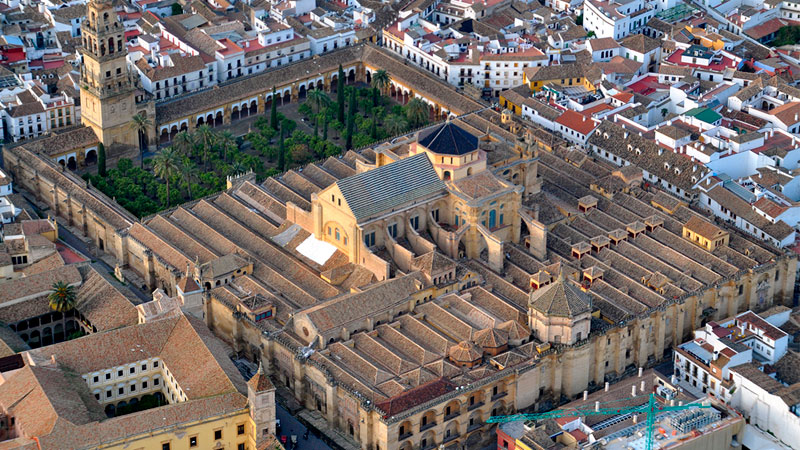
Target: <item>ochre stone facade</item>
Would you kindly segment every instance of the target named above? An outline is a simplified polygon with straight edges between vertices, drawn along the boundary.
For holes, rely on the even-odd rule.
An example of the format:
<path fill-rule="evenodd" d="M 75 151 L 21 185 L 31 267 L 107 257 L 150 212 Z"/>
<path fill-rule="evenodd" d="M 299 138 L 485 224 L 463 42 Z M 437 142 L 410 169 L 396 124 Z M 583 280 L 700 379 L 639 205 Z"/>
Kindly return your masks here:
<path fill-rule="evenodd" d="M 89 2 L 87 13 L 87 19 L 82 22 L 82 29 L 81 104 L 81 115 L 83 124 L 92 128 L 100 141 L 109 148 L 114 144 L 135 147 L 138 143 L 136 131 L 130 127 L 130 118 L 138 113 L 134 92 L 133 81 L 126 62 L 127 49 L 124 28 L 110 2 Z"/>
<path fill-rule="evenodd" d="M 790 301 L 794 288 L 797 259 L 735 233 L 713 254 L 681 237 L 681 228 L 695 213 L 682 205 L 669 213 L 652 207 L 656 194 L 639 187 L 597 199 L 591 208 L 578 209 L 597 173 L 610 173 L 612 169 L 590 160 L 571 161 L 554 137 L 488 110 L 470 114 L 479 105 L 424 78 L 415 93 L 462 116 L 452 122 L 477 137 L 486 157 L 485 171 L 452 175 L 439 190 L 395 202 L 386 210 L 355 214 L 340 186 L 349 178 L 414 158 L 409 149 L 415 136 L 305 166 L 257 184 L 248 179 L 232 180 L 231 189 L 140 221 L 57 165 L 22 147 L 4 149 L 6 164 L 18 184 L 144 279 L 147 289 L 160 287 L 172 295 L 184 274 L 233 254 L 253 264 L 245 273 L 233 273 L 205 291 L 204 315 L 208 326 L 240 355 L 260 361 L 275 382 L 287 387 L 306 408 L 315 409 L 363 449 L 407 449 L 439 445 L 472 447 L 489 436 L 486 418 L 530 407 L 552 406 L 643 367 L 659 363 L 698 326 L 750 309 L 757 311 Z M 264 97 L 275 85 L 292 100 L 298 82 L 328 85 L 339 64 L 358 81 L 382 63 L 398 84 L 423 74 L 370 47 L 346 49 L 159 106 L 156 135 L 170 137 L 172 125 L 191 128 L 220 112 L 224 124 L 254 96 L 257 113 L 265 110 Z M 527 311 L 532 277 L 559 265 L 569 283 L 591 297 L 591 304 L 590 331 L 561 342 L 544 342 L 531 332 L 540 325 L 551 326 Z M 509 337 L 506 349 L 484 348 L 481 357 L 459 368 L 447 357 L 452 346 L 489 332 Z M 316 262 L 296 249 L 311 237 L 334 246 L 330 258 Z M 269 318 L 256 319 L 251 313 L 267 306 L 275 307 Z M 408 278 L 407 290 L 384 285 Z M 643 224 L 658 212 L 661 223 L 648 228 Z M 307 317 L 308 336 L 294 318 Z M 576 256 L 571 248 L 586 248 Z M 478 349 L 468 344 L 472 357 Z"/>

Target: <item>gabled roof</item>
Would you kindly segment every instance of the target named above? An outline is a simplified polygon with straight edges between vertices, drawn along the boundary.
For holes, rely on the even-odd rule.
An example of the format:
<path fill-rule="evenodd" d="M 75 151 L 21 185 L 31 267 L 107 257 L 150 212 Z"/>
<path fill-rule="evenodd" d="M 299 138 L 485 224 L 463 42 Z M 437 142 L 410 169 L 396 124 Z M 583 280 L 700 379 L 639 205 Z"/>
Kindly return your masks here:
<path fill-rule="evenodd" d="M 372 215 L 386 211 L 415 199 L 429 195 L 445 189 L 445 184 L 439 177 L 426 154 L 420 154 L 371 170 L 339 180 L 336 184 L 340 190 L 355 218 L 359 221 Z"/>
<path fill-rule="evenodd" d="M 240 256 L 235 254 L 227 254 L 206 263 L 200 267 L 202 278 L 206 279 L 211 278 L 216 278 L 227 274 L 247 266 L 249 262 Z"/>
<path fill-rule="evenodd" d="M 660 40 L 653 39 L 642 34 L 635 34 L 624 38 L 621 42 L 621 46 L 639 53 L 645 54 L 661 46 Z"/>
<path fill-rule="evenodd" d="M 435 153 L 449 155 L 462 155 L 474 151 L 478 148 L 478 138 L 465 130 L 448 121 L 444 124 L 438 127 L 430 128 L 419 133 L 418 144 L 423 146 Z"/>
<path fill-rule="evenodd" d="M 695 215 L 693 215 L 686 223 L 683 227 L 709 240 L 713 241 L 726 234 L 726 232 L 715 225 Z"/>
<path fill-rule="evenodd" d="M 597 127 L 597 123 L 590 118 L 588 118 L 584 115 L 568 109 L 561 114 L 555 121 L 557 123 L 573 130 L 585 136 L 589 134 Z"/>
<path fill-rule="evenodd" d="M 591 298 L 577 287 L 567 281 L 562 273 L 555 282 L 550 285 L 532 292 L 529 298 L 529 307 L 530 307 L 548 316 L 558 316 L 572 318 L 578 315 L 591 312 Z"/>
<path fill-rule="evenodd" d="M 396 395 L 383 402 L 377 404 L 376 406 L 386 413 L 390 417 L 412 408 L 432 399 L 446 394 L 454 390 L 456 386 L 451 381 L 444 377 L 435 380 Z"/>

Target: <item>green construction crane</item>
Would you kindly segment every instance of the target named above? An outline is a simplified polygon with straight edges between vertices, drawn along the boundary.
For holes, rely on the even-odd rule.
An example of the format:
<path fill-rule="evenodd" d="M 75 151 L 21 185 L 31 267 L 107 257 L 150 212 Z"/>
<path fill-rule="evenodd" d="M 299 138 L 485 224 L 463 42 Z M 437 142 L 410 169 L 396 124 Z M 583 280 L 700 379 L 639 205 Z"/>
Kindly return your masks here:
<path fill-rule="evenodd" d="M 711 404 L 698 404 L 674 406 L 663 405 L 657 402 L 655 394 L 649 394 L 647 403 L 632 407 L 590 408 L 579 408 L 555 410 L 543 413 L 533 414 L 521 414 L 506 416 L 493 416 L 488 419 L 486 423 L 503 423 L 521 420 L 539 420 L 543 419 L 579 416 L 613 415 L 647 413 L 646 432 L 646 446 L 647 450 L 652 450 L 653 446 L 653 437 L 655 420 L 658 413 L 673 411 L 685 410 L 693 408 L 711 408 Z M 634 399 L 641 396 L 637 396 L 624 400 Z"/>

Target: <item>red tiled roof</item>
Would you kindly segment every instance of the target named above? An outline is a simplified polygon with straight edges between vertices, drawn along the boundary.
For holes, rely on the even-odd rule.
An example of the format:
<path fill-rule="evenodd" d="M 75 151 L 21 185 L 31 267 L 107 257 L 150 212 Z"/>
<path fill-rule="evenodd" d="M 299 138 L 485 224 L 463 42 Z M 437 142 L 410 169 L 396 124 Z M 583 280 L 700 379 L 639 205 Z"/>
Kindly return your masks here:
<path fill-rule="evenodd" d="M 228 38 L 225 38 L 217 41 L 226 48 L 217 50 L 220 54 L 224 56 L 228 56 L 236 53 L 243 52 L 242 48 Z"/>
<path fill-rule="evenodd" d="M 587 117 L 592 117 L 594 114 L 613 109 L 611 105 L 604 103 L 592 107 L 584 110 L 579 113 Z"/>
<path fill-rule="evenodd" d="M 779 205 L 765 196 L 755 202 L 753 206 L 768 215 L 769 217 L 774 219 L 788 209 L 788 207 Z"/>
<path fill-rule="evenodd" d="M 390 417 L 450 392 L 455 389 L 455 385 L 447 378 L 441 377 L 441 378 L 394 396 L 383 402 L 377 404 L 376 406 L 383 411 Z"/>
<path fill-rule="evenodd" d="M 736 317 L 738 321 L 747 323 L 752 325 L 756 328 L 763 330 L 765 336 L 769 337 L 771 339 L 776 340 L 788 334 L 767 322 L 752 312 L 748 311 Z"/>
<path fill-rule="evenodd" d="M 627 92 L 620 92 L 618 93 L 613 95 L 612 97 L 624 103 L 628 103 L 635 96 L 631 93 Z"/>
<path fill-rule="evenodd" d="M 773 109 L 770 113 L 772 115 L 783 123 L 787 125 L 792 125 L 798 122 L 798 116 L 800 116 L 800 102 L 789 102 L 784 104 Z"/>
<path fill-rule="evenodd" d="M 576 429 L 569 432 L 578 442 L 582 442 L 588 439 L 588 436 L 583 432 L 580 430 Z"/>
<path fill-rule="evenodd" d="M 581 114 L 571 110 L 567 110 L 558 117 L 555 122 L 571 129 L 585 136 L 595 129 L 597 125 L 594 121 Z"/>
<path fill-rule="evenodd" d="M 757 40 L 776 32 L 781 28 L 788 25 L 797 25 L 796 21 L 783 20 L 778 18 L 774 18 L 758 24 L 760 25 L 749 28 L 744 33 Z"/>

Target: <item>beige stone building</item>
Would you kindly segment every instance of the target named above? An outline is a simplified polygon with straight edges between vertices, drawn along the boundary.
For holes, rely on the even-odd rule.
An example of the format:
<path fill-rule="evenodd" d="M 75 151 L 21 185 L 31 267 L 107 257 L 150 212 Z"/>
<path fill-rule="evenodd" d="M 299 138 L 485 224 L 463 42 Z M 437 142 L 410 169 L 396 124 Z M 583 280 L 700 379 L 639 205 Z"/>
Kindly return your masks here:
<path fill-rule="evenodd" d="M 254 271 L 206 291 L 205 315 L 208 324 L 242 354 L 261 361 L 275 381 L 289 388 L 306 407 L 318 411 L 362 448 L 385 449 L 475 445 L 486 436 L 485 418 L 529 407 L 551 406 L 669 356 L 670 349 L 697 326 L 736 311 L 785 302 L 791 295 L 797 260 L 736 233 L 712 253 L 682 236 L 683 226 L 698 215 L 682 204 L 669 213 L 653 206 L 664 202 L 663 193 L 646 192 L 636 184 L 598 196 L 591 186 L 598 177 L 613 176 L 614 168 L 585 159 L 569 163 L 570 155 L 561 150 L 533 152 L 546 143 L 519 129 L 520 140 L 502 140 L 515 135 L 496 113 L 486 111 L 446 123 L 473 134 L 486 153 L 486 169 L 446 181 L 428 150 L 411 154 L 419 136 L 306 166 L 260 184 L 240 179 L 227 193 L 182 207 L 130 228 L 132 237 L 150 244 L 156 273 L 189 263 L 202 265 L 229 254 L 248 255 Z M 477 229 L 481 244 L 471 250 L 466 230 Z M 275 314 L 257 319 L 252 311 L 267 304 Z M 491 228 L 490 210 L 503 211 L 503 228 L 497 214 Z"/>
<path fill-rule="evenodd" d="M 415 94 L 437 105 L 439 114 L 461 116 L 410 136 L 294 169 L 259 183 L 247 177 L 233 180 L 228 190 L 137 222 L 113 202 L 24 146 L 3 151 L 19 184 L 140 276 L 149 289 L 161 288 L 171 295 L 202 295 L 204 302 L 191 301 L 212 330 L 240 355 L 260 362 L 276 384 L 287 387 L 306 408 L 315 409 L 360 448 L 378 450 L 471 446 L 489 437 L 488 416 L 555 405 L 670 356 L 670 349 L 703 323 L 750 309 L 757 311 L 792 299 L 797 259 L 730 229 L 729 238 L 711 251 L 683 237 L 684 226 L 699 216 L 686 204 L 665 202 L 665 192 L 643 187 L 636 176 L 564 148 L 556 137 L 481 106 L 374 48 L 361 45 L 171 102 L 158 109 L 157 127 L 192 128 L 219 109 L 226 124 L 234 103 L 246 101 L 281 77 L 290 99 L 318 73 L 327 87 L 340 64 L 359 81 L 377 67 L 385 67 L 396 83 L 419 87 Z M 264 95 L 254 105 L 263 112 Z"/>
<path fill-rule="evenodd" d="M 138 146 L 136 131 L 131 128 L 130 123 L 131 117 L 139 112 L 136 101 L 134 82 L 126 61 L 127 50 L 123 24 L 119 20 L 111 2 L 90 1 L 87 7 L 87 15 L 81 26 L 83 45 L 81 52 L 82 57 L 81 72 L 81 117 L 83 124 L 91 128 L 103 144 L 110 147 L 114 144 L 129 146 Z"/>

